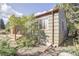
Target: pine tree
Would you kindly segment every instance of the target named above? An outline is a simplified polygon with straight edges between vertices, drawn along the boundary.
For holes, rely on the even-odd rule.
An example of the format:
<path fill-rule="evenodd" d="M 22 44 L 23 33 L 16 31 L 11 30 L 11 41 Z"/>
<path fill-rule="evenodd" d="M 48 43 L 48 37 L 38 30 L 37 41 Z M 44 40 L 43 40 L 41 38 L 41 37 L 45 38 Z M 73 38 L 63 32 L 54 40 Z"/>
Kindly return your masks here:
<path fill-rule="evenodd" d="M 0 29 L 5 29 L 5 25 L 3 19 L 0 19 Z"/>

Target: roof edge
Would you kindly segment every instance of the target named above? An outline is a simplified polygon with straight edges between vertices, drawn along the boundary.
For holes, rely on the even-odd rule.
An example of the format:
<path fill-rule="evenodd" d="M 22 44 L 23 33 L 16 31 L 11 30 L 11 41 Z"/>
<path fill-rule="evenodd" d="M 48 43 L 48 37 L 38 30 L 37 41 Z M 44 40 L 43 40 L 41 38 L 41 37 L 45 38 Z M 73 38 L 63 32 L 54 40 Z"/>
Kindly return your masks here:
<path fill-rule="evenodd" d="M 33 15 L 37 18 L 42 17 L 42 16 L 49 15 L 53 13 L 55 13 L 59 11 L 59 8 L 56 8 L 52 9 L 48 10 L 50 11 L 45 11 L 36 15 Z"/>

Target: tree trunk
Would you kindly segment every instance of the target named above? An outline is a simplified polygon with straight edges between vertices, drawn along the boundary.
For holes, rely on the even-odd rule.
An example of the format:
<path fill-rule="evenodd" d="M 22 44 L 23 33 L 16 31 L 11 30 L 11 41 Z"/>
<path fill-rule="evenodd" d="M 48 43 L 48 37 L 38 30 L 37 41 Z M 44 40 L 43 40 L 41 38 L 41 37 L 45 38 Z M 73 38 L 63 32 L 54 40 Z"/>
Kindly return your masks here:
<path fill-rule="evenodd" d="M 14 26 L 14 38 L 16 41 L 16 26 Z"/>

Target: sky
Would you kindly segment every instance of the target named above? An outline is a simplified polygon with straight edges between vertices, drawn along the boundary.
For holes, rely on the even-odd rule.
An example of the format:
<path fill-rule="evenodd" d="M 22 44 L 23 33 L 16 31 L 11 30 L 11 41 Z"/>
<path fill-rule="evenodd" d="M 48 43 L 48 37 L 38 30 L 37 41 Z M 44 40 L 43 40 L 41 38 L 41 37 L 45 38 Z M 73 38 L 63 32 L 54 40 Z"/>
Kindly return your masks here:
<path fill-rule="evenodd" d="M 8 17 L 9 16 L 15 14 L 17 16 L 28 15 L 39 12 L 47 11 L 55 7 L 56 4 L 54 3 L 55 4 L 51 3 L 9 3 L 5 4 L 2 4 L 2 8 L 1 9 L 3 13 L 1 14 L 5 24 L 7 23 Z"/>
<path fill-rule="evenodd" d="M 17 3 L 19 4 L 15 3 L 14 4 L 8 4 L 13 7 L 12 8 L 19 12 L 25 14 L 23 15 L 28 15 L 33 13 L 45 11 L 50 9 L 54 7 L 56 5 L 52 3 Z"/>

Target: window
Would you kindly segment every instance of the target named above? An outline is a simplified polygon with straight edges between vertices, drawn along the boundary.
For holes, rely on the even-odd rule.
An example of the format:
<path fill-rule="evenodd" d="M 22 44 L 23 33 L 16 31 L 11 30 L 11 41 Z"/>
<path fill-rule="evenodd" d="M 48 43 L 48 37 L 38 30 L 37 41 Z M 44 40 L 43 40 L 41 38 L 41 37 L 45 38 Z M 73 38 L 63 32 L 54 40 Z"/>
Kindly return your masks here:
<path fill-rule="evenodd" d="M 41 29 L 47 29 L 48 27 L 48 19 L 42 19 L 41 20 L 40 19 L 38 23 L 39 23 L 40 30 Z"/>
<path fill-rule="evenodd" d="M 49 25 L 49 20 L 47 19 L 45 19 L 45 27 L 47 30 L 49 26 L 48 23 Z"/>

